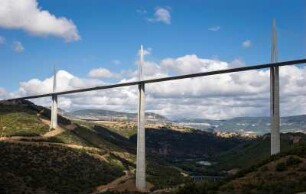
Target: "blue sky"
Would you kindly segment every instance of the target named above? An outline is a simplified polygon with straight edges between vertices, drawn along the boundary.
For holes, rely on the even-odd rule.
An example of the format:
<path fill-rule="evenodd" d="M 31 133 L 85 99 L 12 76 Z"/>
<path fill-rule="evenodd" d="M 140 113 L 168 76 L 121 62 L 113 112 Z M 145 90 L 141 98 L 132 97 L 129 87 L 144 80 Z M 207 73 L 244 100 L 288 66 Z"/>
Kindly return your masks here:
<path fill-rule="evenodd" d="M 88 87 L 117 82 L 137 80 L 137 53 L 142 43 L 146 51 L 144 67 L 144 78 L 149 78 L 216 70 L 240 66 L 266 63 L 270 62 L 270 53 L 272 21 L 274 17 L 277 22 L 279 61 L 305 58 L 306 50 L 306 0 L 287 1 L 283 0 L 261 0 L 253 1 L 237 0 L 233 1 L 167 0 L 126 0 L 122 1 L 106 0 L 0 0 L 0 99 L 46 93 L 52 91 L 52 77 L 54 64 L 59 71 L 57 91 Z M 187 117 L 220 119 L 241 116 L 269 116 L 269 70 L 237 73 L 202 78 L 182 80 L 178 83 L 172 82 L 146 85 L 146 111 L 154 112 L 173 118 Z M 137 107 L 137 87 L 127 87 L 114 90 L 95 91 L 74 96 L 60 96 L 59 107 L 68 110 L 87 108 L 98 108 L 111 110 L 135 112 Z M 282 67 L 280 71 L 281 115 L 306 114 L 306 66 L 292 67 Z M 44 98 L 34 102 L 46 106 L 50 106 L 50 98 Z"/>
<path fill-rule="evenodd" d="M 7 28 L 0 25 L 0 36 L 6 39 L 0 46 L 0 87 L 10 91 L 18 90 L 19 82 L 35 78 L 43 79 L 51 75 L 54 64 L 60 69 L 64 69 L 80 77 L 86 77 L 89 71 L 94 68 L 103 67 L 115 72 L 119 72 L 123 70 L 136 68 L 135 62 L 137 51 L 141 43 L 147 48 L 152 48 L 152 54 L 148 57 L 153 61 L 158 61 L 168 57 L 179 57 L 188 54 L 195 54 L 203 58 L 216 58 L 229 62 L 239 58 L 247 64 L 256 64 L 269 62 L 270 57 L 271 19 L 276 18 L 278 30 L 279 60 L 287 60 L 305 57 L 306 49 L 305 31 L 306 6 L 304 0 L 286 1 L 269 1 L 265 0 L 255 1 L 206 1 L 202 0 L 176 1 L 162 0 L 158 1 L 141 0 L 115 1 L 105 0 L 101 1 L 95 0 L 86 1 L 82 0 L 38 0 L 39 7 L 57 17 L 65 17 L 74 23 L 81 39 L 77 41 L 66 42 L 63 38 L 57 37 L 51 35 L 43 36 L 34 35 L 21 28 L 17 29 Z M 156 21 L 150 22 L 158 8 L 164 8 L 170 12 L 170 24 Z M 14 41 L 20 42 L 25 49 L 21 52 L 15 52 L 12 45 Z M 242 43 L 248 39 L 252 44 L 247 48 L 243 48 Z M 208 30 L 210 28 L 220 29 L 216 31 Z M 112 61 L 119 60 L 120 64 Z"/>

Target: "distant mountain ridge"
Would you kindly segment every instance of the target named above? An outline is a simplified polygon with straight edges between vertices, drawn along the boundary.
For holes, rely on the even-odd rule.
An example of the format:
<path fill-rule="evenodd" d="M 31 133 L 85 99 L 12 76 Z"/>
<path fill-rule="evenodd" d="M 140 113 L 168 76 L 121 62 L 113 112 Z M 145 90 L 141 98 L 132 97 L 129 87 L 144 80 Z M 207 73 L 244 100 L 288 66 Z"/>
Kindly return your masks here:
<path fill-rule="evenodd" d="M 69 117 L 80 119 L 89 120 L 135 120 L 136 122 L 137 117 L 137 113 L 120 112 L 107 110 L 101 109 L 81 109 L 83 110 L 78 110 L 71 112 L 66 112 L 65 115 Z M 152 121 L 161 122 L 165 122 L 169 121 L 166 117 L 155 113 L 149 112 L 148 111 L 145 115 L 147 120 Z"/>
<path fill-rule="evenodd" d="M 270 117 L 237 117 L 232 119 L 222 120 L 196 119 L 182 119 L 176 122 L 185 125 L 198 129 L 206 131 L 215 132 L 221 131 L 230 132 L 239 132 L 244 133 L 248 132 L 252 133 L 261 134 L 270 133 Z M 306 133 L 306 115 L 297 115 L 294 116 L 281 117 L 281 132 L 301 132 Z"/>
<path fill-rule="evenodd" d="M 162 115 L 150 112 L 146 113 L 146 119 L 148 122 L 152 121 L 158 123 L 172 123 L 181 125 L 209 132 L 220 132 L 239 133 L 243 134 L 247 133 L 251 133 L 259 135 L 270 133 L 270 117 L 238 117 L 230 119 L 220 120 L 213 120 L 202 118 L 188 118 L 172 121 L 166 117 Z M 137 121 L 137 113 L 120 112 L 101 109 L 83 109 L 70 112 L 64 112 L 65 116 L 76 119 L 91 120 L 112 120 L 116 121 L 120 120 L 125 121 Z M 306 115 L 297 115 L 295 116 L 291 116 L 281 117 L 281 132 L 299 132 L 306 133 Z"/>

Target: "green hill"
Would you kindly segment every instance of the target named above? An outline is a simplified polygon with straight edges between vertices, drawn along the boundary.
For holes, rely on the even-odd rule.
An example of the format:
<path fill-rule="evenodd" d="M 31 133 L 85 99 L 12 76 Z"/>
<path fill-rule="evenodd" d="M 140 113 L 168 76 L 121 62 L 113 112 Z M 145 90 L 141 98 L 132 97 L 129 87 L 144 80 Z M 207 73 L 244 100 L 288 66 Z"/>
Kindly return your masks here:
<path fill-rule="evenodd" d="M 183 159 L 202 158 L 206 158 L 228 150 L 244 142 L 248 141 L 247 139 L 239 138 L 222 138 L 210 133 L 202 131 L 196 130 L 186 132 L 182 132 L 173 130 L 165 129 L 146 129 L 146 145 L 148 149 L 152 152 L 160 155 L 172 160 Z M 133 143 L 136 144 L 137 136 L 133 134 L 130 138 Z"/>
<path fill-rule="evenodd" d="M 270 157 L 270 134 L 266 134 L 266 135 L 259 137 L 253 141 L 247 142 L 236 147 L 232 149 L 217 156 L 215 159 L 218 163 L 215 167 L 221 170 L 229 170 L 234 168 L 238 168 L 240 169 L 249 167 Z M 306 143 L 306 135 L 302 133 L 281 133 L 281 152 L 285 152 L 293 148 L 297 144 L 301 144 Z"/>
<path fill-rule="evenodd" d="M 64 113 L 68 116 L 68 117 L 73 118 L 88 120 L 105 120 L 120 119 L 118 118 L 125 120 L 136 120 L 137 116 L 137 113 L 120 112 L 108 110 L 98 109 L 81 109 L 83 110 L 78 110 L 71 112 Z M 147 112 L 145 115 L 147 119 L 155 119 L 161 122 L 164 122 L 169 120 L 165 117 L 161 115 L 150 112 Z"/>
<path fill-rule="evenodd" d="M 1 132 L 0 145 L 1 150 L 0 169 L 0 193 L 44 193 L 89 193 L 96 190 L 98 186 L 104 186 L 114 180 L 120 180 L 123 176 L 128 176 L 123 184 L 131 184 L 131 180 L 135 179 L 136 138 L 135 127 L 129 123 L 118 123 L 105 125 L 89 121 L 71 120 L 59 115 L 59 128 L 49 132 L 49 126 L 50 110 L 27 101 L 10 102 L 0 102 L 0 128 Z M 210 133 L 197 130 L 176 131 L 164 127 L 160 128 L 146 128 L 147 168 L 147 181 L 154 185 L 152 190 L 173 187 L 191 181 L 182 175 L 188 174 L 199 175 L 227 175 L 227 171 L 233 169 L 250 169 L 254 171 L 262 167 L 252 167 L 264 161 L 270 160 L 270 135 L 265 135 L 255 139 L 246 139 L 241 137 L 223 138 Z M 281 134 L 281 148 L 283 152 L 289 151 L 299 145 L 303 145 L 306 141 L 306 135 L 302 133 Z M 237 182 L 230 183 L 233 179 L 216 184 L 207 183 L 198 190 L 212 191 L 242 192 Z M 294 154 L 278 161 L 286 164 L 285 169 L 290 169 L 289 178 L 292 174 L 292 169 L 286 166 L 291 156 L 296 159 Z M 204 166 L 197 163 L 202 160 L 211 162 L 212 166 Z M 301 187 L 299 183 L 293 183 L 294 191 L 298 191 Z M 242 170 L 235 178 L 239 179 L 246 170 Z M 182 191 L 187 188 L 191 189 L 199 187 L 187 185 Z M 303 161 L 303 156 L 297 155 L 298 159 Z M 278 168 L 285 168 L 283 163 Z M 304 177 L 300 173 L 298 177 Z M 270 166 L 267 171 L 271 171 Z M 266 174 L 261 175 L 266 178 Z M 251 187 L 246 184 L 246 188 Z"/>
<path fill-rule="evenodd" d="M 285 193 L 283 194 L 291 193 L 306 192 L 306 144 L 300 144 L 287 151 L 267 159 L 242 171 L 238 174 L 231 180 L 227 183 L 221 186 L 219 190 L 231 193 L 233 192 L 238 193 Z"/>
<path fill-rule="evenodd" d="M 205 182 L 201 182 L 188 184 L 174 192 L 176 194 L 187 194 L 191 193 L 196 194 L 236 194 L 243 193 L 260 194 L 264 193 L 275 194 L 286 194 L 304 192 L 306 191 L 306 144 L 302 143 L 294 146 L 289 150 L 268 158 L 241 171 L 236 175 L 232 177 L 224 179 L 223 181 L 214 183 L 203 181 Z"/>
<path fill-rule="evenodd" d="M 119 178 L 127 172 L 129 172 L 129 179 L 134 179 L 136 146 L 129 139 L 114 132 L 104 127 L 87 122 L 72 121 L 59 115 L 59 126 L 58 133 L 46 136 L 49 130 L 48 124 L 50 116 L 50 110 L 27 101 L 8 102 L 2 101 L 0 104 L 1 137 L 0 182 L 0 193 L 43 193 L 87 193 L 95 190 L 97 186 L 104 185 L 115 179 Z M 148 155 L 147 158 L 147 180 L 152 183 L 155 189 L 167 187 L 183 183 L 185 179 L 181 174 L 179 170 L 172 167 L 167 163 L 157 157 Z"/>
<path fill-rule="evenodd" d="M 120 166 L 114 164 L 99 158 L 94 155 L 81 150 L 78 150 L 56 145 L 18 143 L 14 143 L 0 142 L 0 193 L 84 193 L 90 193 L 97 185 L 105 184 L 124 174 Z"/>
<path fill-rule="evenodd" d="M 0 104 L 0 133 L 1 137 L 8 136 L 36 136 L 45 133 L 49 130 L 49 127 L 45 124 L 42 123 L 39 119 L 37 115 L 37 111 L 30 109 L 26 106 L 16 105 L 10 105 Z"/>

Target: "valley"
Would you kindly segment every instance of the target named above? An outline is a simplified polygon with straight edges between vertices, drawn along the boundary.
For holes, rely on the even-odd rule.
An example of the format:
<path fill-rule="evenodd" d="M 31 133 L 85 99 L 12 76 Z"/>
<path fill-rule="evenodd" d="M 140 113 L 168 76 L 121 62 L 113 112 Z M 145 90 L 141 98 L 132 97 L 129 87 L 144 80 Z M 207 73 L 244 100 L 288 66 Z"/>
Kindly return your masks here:
<path fill-rule="evenodd" d="M 12 103 L 0 102 L 0 128 L 1 132 L 0 143 L 1 150 L 0 173 L 1 177 L 0 182 L 0 193 L 71 193 L 136 192 L 135 183 L 135 170 L 137 130 L 135 121 L 119 119 L 108 120 L 93 118 L 89 110 L 84 111 L 91 115 L 91 119 L 81 117 L 77 118 L 66 113 L 59 115 L 59 128 L 49 131 L 50 115 L 50 109 L 36 105 L 28 101 L 20 101 Z M 269 134 L 250 138 L 239 135 L 228 137 L 223 137 L 218 134 L 170 123 L 166 117 L 154 115 L 163 121 L 156 120 L 146 123 L 147 179 L 148 191 L 162 193 L 167 190 L 174 192 L 184 192 L 184 188 L 190 186 L 194 180 L 198 184 L 208 184 L 207 188 L 213 187 L 212 191 L 220 190 L 243 192 L 237 187 L 231 185 L 244 184 L 240 180 L 243 172 L 247 169 L 258 170 L 254 166 L 270 159 L 270 139 Z M 306 135 L 302 133 L 282 133 L 281 138 L 281 148 L 284 153 L 289 152 L 293 149 L 306 144 Z M 304 157 L 303 151 L 298 156 L 302 162 Z M 296 185 L 297 190 L 305 188 L 299 184 Z M 297 157 L 292 154 L 279 161 L 287 160 L 290 156 Z M 220 185 L 216 188 L 214 184 L 215 179 Z M 114 119 L 117 113 L 112 112 Z M 191 186 L 197 189 L 197 184 Z M 177 190 L 179 185 L 184 187 Z M 302 178 L 305 174 L 298 175 Z"/>

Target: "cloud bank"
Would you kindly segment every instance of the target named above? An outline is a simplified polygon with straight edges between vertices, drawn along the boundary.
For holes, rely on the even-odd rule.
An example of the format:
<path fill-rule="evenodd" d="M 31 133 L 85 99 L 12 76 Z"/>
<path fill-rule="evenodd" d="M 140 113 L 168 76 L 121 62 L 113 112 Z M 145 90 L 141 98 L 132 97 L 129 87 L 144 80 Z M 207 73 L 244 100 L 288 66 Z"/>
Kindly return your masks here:
<path fill-rule="evenodd" d="M 168 116 L 170 118 L 198 118 L 223 119 L 241 116 L 268 116 L 270 103 L 269 96 L 269 70 L 254 70 L 245 72 L 217 75 L 212 76 L 159 83 L 149 84 L 146 85 L 146 111 L 150 111 Z M 59 97 L 59 107 L 68 110 L 87 108 L 98 108 L 119 111 L 123 111 L 136 112 L 138 95 L 136 86 L 127 87 L 105 90 L 88 92 L 79 94 L 67 95 Z M 244 64 L 239 60 L 228 62 L 201 58 L 196 55 L 192 54 L 176 58 L 166 58 L 157 62 L 149 61 L 145 62 L 143 70 L 145 79 L 192 73 L 225 69 Z M 291 67 L 280 67 L 281 105 L 281 114 L 284 116 L 289 115 L 306 114 L 306 67 L 289 66 Z M 80 78 L 66 71 L 62 70 L 58 72 L 58 86 L 57 91 L 61 91 L 110 84 L 96 77 L 107 77 L 117 73 L 100 68 L 97 72 L 97 76 L 92 75 L 87 78 Z M 0 90 L 0 95 L 2 93 L 8 97 L 22 96 L 52 92 L 52 76 L 43 80 L 33 79 L 20 83 L 19 90 L 8 94 L 5 90 Z M 138 79 L 137 75 L 137 70 L 125 70 L 122 75 L 120 82 L 134 81 Z M 46 106 L 50 106 L 50 98 L 46 98 L 33 101 Z"/>
<path fill-rule="evenodd" d="M 118 74 L 114 73 L 107 69 L 103 68 L 96 68 L 98 69 L 93 69 L 89 72 L 88 76 L 92 78 L 119 78 L 120 76 Z"/>
<path fill-rule="evenodd" d="M 46 10 L 42 10 L 39 6 L 37 0 L 0 0 L 0 27 L 10 29 L 21 29 L 26 31 L 33 35 L 42 36 L 54 36 L 62 38 L 69 42 L 70 41 L 76 41 L 80 39 L 77 28 L 74 23 L 70 20 L 64 17 L 57 17 Z"/>

